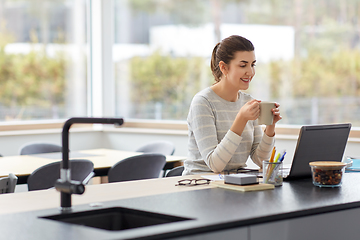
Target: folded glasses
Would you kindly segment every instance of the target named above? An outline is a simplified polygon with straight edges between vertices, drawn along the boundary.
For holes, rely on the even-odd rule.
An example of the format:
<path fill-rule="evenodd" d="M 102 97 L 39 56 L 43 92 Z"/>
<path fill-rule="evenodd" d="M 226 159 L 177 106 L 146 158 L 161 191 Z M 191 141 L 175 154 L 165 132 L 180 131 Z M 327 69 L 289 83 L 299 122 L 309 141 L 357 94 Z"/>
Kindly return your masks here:
<path fill-rule="evenodd" d="M 184 179 L 177 182 L 179 183 L 175 185 L 178 186 L 191 186 L 202 185 L 209 184 L 210 182 L 210 180 L 208 179 Z"/>

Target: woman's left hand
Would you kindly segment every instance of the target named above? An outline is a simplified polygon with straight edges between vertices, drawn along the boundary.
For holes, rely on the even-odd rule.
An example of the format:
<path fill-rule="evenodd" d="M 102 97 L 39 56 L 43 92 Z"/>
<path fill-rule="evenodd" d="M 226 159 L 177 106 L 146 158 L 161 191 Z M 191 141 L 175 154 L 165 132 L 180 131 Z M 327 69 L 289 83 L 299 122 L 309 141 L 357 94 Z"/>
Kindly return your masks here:
<path fill-rule="evenodd" d="M 273 121 L 273 125 L 274 125 L 283 118 L 281 116 L 280 114 L 280 110 L 279 109 L 280 105 L 279 103 L 275 103 L 276 108 L 272 109 L 272 111 L 274 116 Z"/>
<path fill-rule="evenodd" d="M 276 103 L 275 104 L 276 108 L 272 109 L 273 115 L 274 113 L 273 124 L 271 125 L 267 125 L 265 129 L 265 134 L 269 136 L 269 137 L 273 137 L 275 134 L 275 124 L 283 118 L 280 116 L 280 112 L 279 108 L 280 104 Z"/>

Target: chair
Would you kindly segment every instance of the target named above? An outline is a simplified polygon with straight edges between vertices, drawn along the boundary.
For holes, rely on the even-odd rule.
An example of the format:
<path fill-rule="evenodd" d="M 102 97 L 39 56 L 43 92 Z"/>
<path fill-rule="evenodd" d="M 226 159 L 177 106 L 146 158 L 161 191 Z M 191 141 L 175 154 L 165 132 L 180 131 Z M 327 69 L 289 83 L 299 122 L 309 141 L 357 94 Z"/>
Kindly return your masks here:
<path fill-rule="evenodd" d="M 174 151 L 175 151 L 175 147 L 173 143 L 168 141 L 156 141 L 149 143 L 142 146 L 135 151 L 137 152 L 152 153 L 156 153 L 166 155 L 164 156 L 173 155 Z"/>
<path fill-rule="evenodd" d="M 177 167 L 176 167 L 167 172 L 165 177 L 180 176 L 182 176 L 182 172 L 184 171 L 184 166 L 179 166 Z"/>
<path fill-rule="evenodd" d="M 12 173 L 9 173 L 9 176 L 7 177 L 0 178 L 0 194 L 9 193 L 14 193 L 18 178 Z"/>
<path fill-rule="evenodd" d="M 161 154 L 154 154 L 150 153 L 148 154 L 144 154 L 130 157 L 122 160 L 113 165 L 109 170 L 108 175 L 108 182 L 117 182 L 146 179 L 158 178 L 166 162 L 166 157 Z"/>
<path fill-rule="evenodd" d="M 59 145 L 47 143 L 31 143 L 24 146 L 20 149 L 20 155 L 27 155 L 34 154 L 47 153 L 58 152 L 62 152 L 62 147 Z"/>
<path fill-rule="evenodd" d="M 32 172 L 28 178 L 27 182 L 29 191 L 46 189 L 54 187 L 55 183 L 60 177 L 60 171 L 61 161 L 57 161 L 59 162 L 50 163 L 46 165 L 40 167 Z M 71 172 L 71 179 L 82 182 L 86 185 L 94 174 L 93 172 L 94 168 L 93 163 L 89 160 L 79 159 L 74 160 L 70 160 Z"/>

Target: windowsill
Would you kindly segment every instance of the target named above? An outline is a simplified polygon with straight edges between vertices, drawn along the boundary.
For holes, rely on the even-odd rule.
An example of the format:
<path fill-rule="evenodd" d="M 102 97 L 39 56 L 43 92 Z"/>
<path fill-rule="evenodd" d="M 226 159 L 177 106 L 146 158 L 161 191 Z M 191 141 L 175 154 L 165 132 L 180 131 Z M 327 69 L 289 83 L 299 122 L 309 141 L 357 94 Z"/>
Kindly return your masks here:
<path fill-rule="evenodd" d="M 47 134 L 61 134 L 62 132 L 62 128 L 56 128 L 52 129 L 38 129 L 24 130 L 4 131 L 0 131 L 0 136 L 15 136 L 28 135 Z M 99 132 L 103 130 L 99 129 L 95 129 L 91 127 L 80 127 L 82 128 L 78 128 L 70 129 L 70 132 L 93 132 L 97 131 Z"/>
<path fill-rule="evenodd" d="M 19 131 L 32 130 L 39 131 L 37 130 L 56 129 L 62 129 L 64 123 L 65 123 L 66 119 L 60 119 L 56 120 L 43 120 L 23 121 L 0 122 L 0 133 L 6 131 Z M 74 128 L 85 128 L 83 127 L 89 128 L 89 124 L 77 124 L 71 127 Z"/>
<path fill-rule="evenodd" d="M 161 121 L 157 120 L 143 120 L 127 119 L 120 129 L 108 126 L 100 127 L 95 127 L 88 124 L 77 124 L 71 127 L 71 131 L 78 132 L 86 132 L 95 131 L 127 133 L 148 134 L 180 135 L 184 136 L 188 135 L 186 121 L 175 121 L 165 120 Z M 0 123 L 0 136 L 35 134 L 42 134 L 61 133 L 63 125 L 66 120 L 64 119 L 57 120 L 50 120 L 14 122 L 8 122 Z M 296 140 L 298 136 L 301 125 L 278 125 L 276 128 L 276 138 L 281 139 Z M 360 127 L 352 127 L 349 138 L 349 142 L 360 142 Z"/>
<path fill-rule="evenodd" d="M 28 121 L 6 122 L 0 122 L 0 136 L 15 136 L 23 135 L 46 134 L 57 134 L 62 132 L 63 125 L 67 119 L 60 119 L 58 120 L 48 120 Z M 101 129 L 92 126 L 88 124 L 78 124 L 71 126 L 70 132 L 88 132 L 101 131 Z"/>

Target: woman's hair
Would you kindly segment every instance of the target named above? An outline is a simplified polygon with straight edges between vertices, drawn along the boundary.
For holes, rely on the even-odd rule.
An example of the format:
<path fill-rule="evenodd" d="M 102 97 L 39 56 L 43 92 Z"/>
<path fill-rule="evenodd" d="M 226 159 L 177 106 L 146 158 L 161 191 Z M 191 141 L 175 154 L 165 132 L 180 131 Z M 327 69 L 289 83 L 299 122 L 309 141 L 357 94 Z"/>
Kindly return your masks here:
<path fill-rule="evenodd" d="M 222 40 L 221 42 L 217 43 L 213 50 L 211 61 L 211 69 L 216 82 L 219 82 L 222 75 L 222 73 L 219 66 L 219 62 L 222 61 L 226 64 L 229 64 L 232 59 L 234 59 L 234 56 L 236 52 L 241 51 L 254 51 L 254 47 L 252 43 L 247 39 L 243 37 L 236 35 L 232 35 Z"/>

